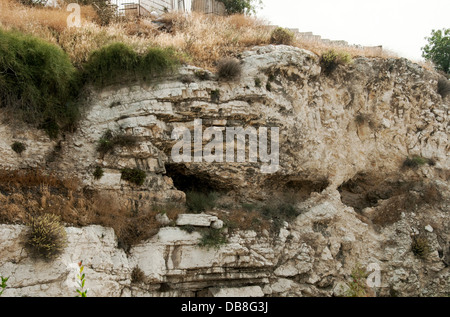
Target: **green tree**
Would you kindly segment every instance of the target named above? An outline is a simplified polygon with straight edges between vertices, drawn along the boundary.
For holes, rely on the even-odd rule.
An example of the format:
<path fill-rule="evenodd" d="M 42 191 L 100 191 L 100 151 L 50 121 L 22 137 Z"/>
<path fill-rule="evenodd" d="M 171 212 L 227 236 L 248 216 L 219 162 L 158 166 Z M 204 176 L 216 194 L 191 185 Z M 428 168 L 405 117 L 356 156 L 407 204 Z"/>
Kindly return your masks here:
<path fill-rule="evenodd" d="M 436 69 L 441 70 L 450 75 L 450 29 L 443 29 L 441 30 L 432 30 L 431 36 L 427 38 L 428 44 L 422 48 L 422 56 L 426 59 L 432 62 L 436 65 Z"/>
<path fill-rule="evenodd" d="M 262 0 L 217 0 L 223 3 L 228 14 L 250 14 L 255 13 L 257 6 L 262 4 Z"/>

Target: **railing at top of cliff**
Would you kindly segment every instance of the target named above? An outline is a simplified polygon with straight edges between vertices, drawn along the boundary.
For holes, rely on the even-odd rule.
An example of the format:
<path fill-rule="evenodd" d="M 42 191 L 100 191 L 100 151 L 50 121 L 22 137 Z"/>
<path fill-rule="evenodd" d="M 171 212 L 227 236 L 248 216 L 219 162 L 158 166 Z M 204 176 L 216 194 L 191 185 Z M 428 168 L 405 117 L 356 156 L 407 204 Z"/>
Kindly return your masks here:
<path fill-rule="evenodd" d="M 110 5 L 116 8 L 118 16 L 147 16 L 155 13 L 156 15 L 171 11 L 192 12 L 201 12 L 205 14 L 224 15 L 226 12 L 224 4 L 215 0 L 111 0 Z"/>

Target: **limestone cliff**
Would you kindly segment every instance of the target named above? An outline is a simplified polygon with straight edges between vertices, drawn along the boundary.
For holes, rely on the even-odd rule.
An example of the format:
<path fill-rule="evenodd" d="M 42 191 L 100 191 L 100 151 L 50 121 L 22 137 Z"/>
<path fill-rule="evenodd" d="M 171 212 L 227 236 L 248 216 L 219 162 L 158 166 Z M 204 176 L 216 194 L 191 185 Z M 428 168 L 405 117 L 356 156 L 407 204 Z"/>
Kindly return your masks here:
<path fill-rule="evenodd" d="M 199 69 L 186 65 L 175 75 L 152 83 L 124 85 L 91 92 L 84 102 L 85 113 L 78 129 L 56 141 L 49 140 L 43 132 L 3 122 L 0 126 L 0 164 L 3 169 L 20 169 L 36 167 L 81 179 L 80 188 L 113 194 L 123 206 L 144 210 L 153 204 L 185 200 L 185 192 L 193 185 L 225 193 L 239 201 L 267 201 L 276 193 L 292 190 L 303 198 L 295 205 L 300 215 L 289 224 L 285 223 L 275 236 L 247 231 L 234 231 L 226 245 L 214 250 L 198 248 L 199 233 L 186 233 L 175 226 L 162 227 L 157 235 L 125 252 L 118 248 L 113 231 L 102 227 L 67 228 L 70 243 L 63 255 L 50 264 L 30 259 L 20 246 L 20 236 L 24 230 L 20 225 L 1 225 L 0 230 L 0 273 L 12 277 L 5 295 L 71 295 L 72 265 L 82 258 L 87 266 L 91 295 L 118 296 L 170 296 L 217 295 L 229 288 L 228 294 L 263 296 L 328 296 L 342 294 L 341 286 L 347 282 L 355 266 L 375 264 L 381 268 L 381 284 L 374 291 L 378 295 L 429 296 L 450 294 L 449 177 L 449 99 L 444 100 L 437 92 L 438 74 L 427 70 L 405 59 L 377 59 L 357 58 L 351 64 L 339 66 L 332 74 L 323 75 L 318 57 L 308 51 L 286 46 L 263 46 L 241 54 L 242 76 L 237 82 L 219 81 L 213 74 L 198 79 Z M 175 128 L 185 127 L 193 132 L 195 119 L 201 119 L 203 127 L 279 127 L 279 170 L 272 174 L 260 173 L 261 163 L 208 163 L 204 162 L 178 163 L 171 158 L 171 151 L 176 141 L 170 137 Z M 139 142 L 132 147 L 115 148 L 113 152 L 101 154 L 97 149 L 99 139 L 109 130 L 135 136 Z M 142 186 L 131 185 L 121 179 L 121 168 L 143 169 L 148 177 Z M 411 247 L 416 235 L 425 235 L 430 245 L 430 253 L 424 261 L 413 254 Z M 145 273 L 146 281 L 138 285 L 131 283 L 130 277 L 133 267 L 139 267 Z M 415 156 L 429 162 L 416 168 L 404 167 L 405 160 Z M 11 143 L 19 140 L 27 145 L 27 149 L 20 157 L 11 150 Z M 92 174 L 97 165 L 104 169 L 104 176 L 97 181 Z"/>

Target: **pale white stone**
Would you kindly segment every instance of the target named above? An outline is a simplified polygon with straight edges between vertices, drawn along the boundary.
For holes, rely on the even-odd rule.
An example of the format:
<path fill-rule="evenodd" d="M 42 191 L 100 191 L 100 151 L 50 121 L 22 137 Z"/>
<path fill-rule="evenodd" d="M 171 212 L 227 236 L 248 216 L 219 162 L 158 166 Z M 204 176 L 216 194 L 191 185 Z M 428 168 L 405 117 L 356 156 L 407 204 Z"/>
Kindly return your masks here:
<path fill-rule="evenodd" d="M 179 214 L 176 223 L 179 226 L 184 226 L 188 225 L 204 227 L 208 227 L 212 224 L 211 223 L 218 220 L 218 217 L 205 214 Z"/>

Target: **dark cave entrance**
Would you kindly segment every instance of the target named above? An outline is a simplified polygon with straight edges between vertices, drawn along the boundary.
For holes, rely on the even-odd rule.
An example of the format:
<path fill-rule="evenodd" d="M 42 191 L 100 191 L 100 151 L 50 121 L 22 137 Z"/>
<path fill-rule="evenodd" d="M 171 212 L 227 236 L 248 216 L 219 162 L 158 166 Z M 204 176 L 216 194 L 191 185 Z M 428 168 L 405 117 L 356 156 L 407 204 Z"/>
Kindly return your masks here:
<path fill-rule="evenodd" d="M 225 183 L 219 179 L 215 179 L 214 177 L 207 173 L 201 171 L 189 170 L 184 164 L 180 163 L 173 163 L 169 164 L 166 164 L 166 175 L 172 179 L 174 184 L 175 188 L 186 193 L 191 191 L 204 193 L 217 192 L 222 193 L 231 190 L 231 186 Z"/>

